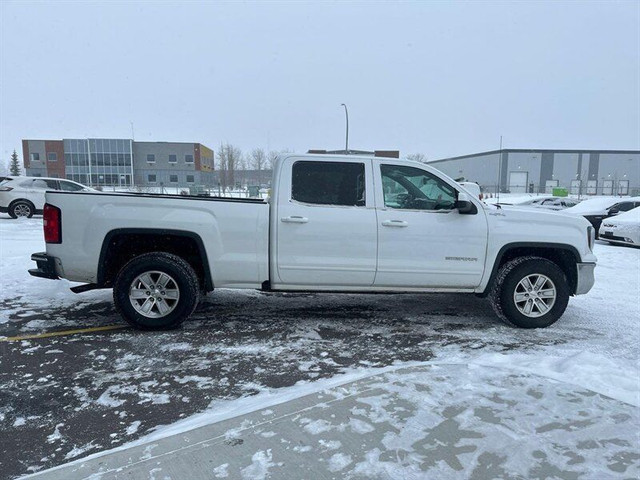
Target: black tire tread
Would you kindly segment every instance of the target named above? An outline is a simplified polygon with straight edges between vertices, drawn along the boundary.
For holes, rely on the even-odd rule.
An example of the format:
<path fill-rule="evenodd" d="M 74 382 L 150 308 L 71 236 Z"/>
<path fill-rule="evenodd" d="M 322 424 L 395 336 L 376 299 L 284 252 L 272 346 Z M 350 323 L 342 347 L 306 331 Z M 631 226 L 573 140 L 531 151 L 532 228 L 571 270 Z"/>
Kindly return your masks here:
<path fill-rule="evenodd" d="M 8 212 L 11 218 L 15 219 L 19 218 L 15 215 L 14 210 L 15 206 L 21 204 L 26 204 L 30 207 L 31 211 L 31 214 L 26 218 L 32 218 L 35 213 L 35 208 L 34 204 L 30 201 L 25 199 L 17 199 L 19 200 L 15 200 L 9 205 Z"/>
<path fill-rule="evenodd" d="M 505 282 L 515 269 L 526 263 L 535 263 L 538 265 L 542 264 L 557 270 L 561 273 L 566 283 L 566 277 L 558 265 L 545 258 L 532 255 L 518 257 L 507 262 L 499 269 L 498 273 L 489 293 L 488 298 L 491 305 L 498 318 L 508 325 L 513 327 L 522 328 L 538 328 L 534 326 L 527 326 L 519 325 L 510 319 L 504 310 L 502 296 Z M 556 285 L 557 290 L 561 288 L 561 285 Z M 558 317 L 564 312 L 565 305 Z M 556 317 L 549 325 L 555 322 L 557 318 Z"/>
<path fill-rule="evenodd" d="M 188 262 L 176 255 L 166 252 L 153 252 L 140 255 L 132 259 L 120 269 L 114 281 L 113 296 L 115 308 L 122 317 L 126 321 L 135 328 L 143 330 L 166 330 L 178 328 L 193 312 L 198 304 L 200 296 L 200 287 L 196 273 Z M 129 301 L 128 296 L 129 285 L 122 280 L 131 270 L 144 263 L 148 263 L 155 266 L 149 268 L 160 270 L 164 264 L 176 270 L 182 276 L 182 280 L 186 283 L 186 288 L 180 290 L 180 298 L 187 300 L 186 310 L 180 315 L 165 324 L 150 326 L 139 323 L 134 316 L 129 315 L 122 303 Z"/>

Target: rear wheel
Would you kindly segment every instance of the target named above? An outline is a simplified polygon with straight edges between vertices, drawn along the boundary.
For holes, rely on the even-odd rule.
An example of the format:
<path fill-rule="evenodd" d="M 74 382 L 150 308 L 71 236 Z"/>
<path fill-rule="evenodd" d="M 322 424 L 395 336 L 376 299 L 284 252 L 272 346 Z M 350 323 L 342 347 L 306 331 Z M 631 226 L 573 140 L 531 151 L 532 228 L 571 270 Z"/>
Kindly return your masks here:
<path fill-rule="evenodd" d="M 15 219 L 21 217 L 31 218 L 35 212 L 34 206 L 29 202 L 25 200 L 18 200 L 11 204 L 8 212 L 11 217 Z"/>
<path fill-rule="evenodd" d="M 508 262 L 500 268 L 489 298 L 494 310 L 499 317 L 506 322 L 521 328 L 540 328 L 549 326 L 558 320 L 567 307 L 570 294 L 570 287 L 565 275 L 558 265 L 546 259 L 532 256 L 517 258 Z"/>
<path fill-rule="evenodd" d="M 199 302 L 199 283 L 195 271 L 185 260 L 173 254 L 159 252 L 140 255 L 127 263 L 119 272 L 114 283 L 113 294 L 116 308 L 125 320 L 135 328 L 149 330 L 178 328 L 192 313 Z"/>

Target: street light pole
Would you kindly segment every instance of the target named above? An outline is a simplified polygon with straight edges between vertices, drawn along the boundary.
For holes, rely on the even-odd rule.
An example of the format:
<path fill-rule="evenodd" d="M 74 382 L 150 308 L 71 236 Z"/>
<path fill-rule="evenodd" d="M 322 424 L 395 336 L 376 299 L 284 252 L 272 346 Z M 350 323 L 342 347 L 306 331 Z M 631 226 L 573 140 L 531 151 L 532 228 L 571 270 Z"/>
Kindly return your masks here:
<path fill-rule="evenodd" d="M 345 105 L 344 103 L 340 105 L 343 106 L 345 110 L 346 122 L 346 139 L 345 148 L 345 152 L 347 155 L 349 151 L 348 146 L 349 126 L 348 112 L 346 104 Z"/>

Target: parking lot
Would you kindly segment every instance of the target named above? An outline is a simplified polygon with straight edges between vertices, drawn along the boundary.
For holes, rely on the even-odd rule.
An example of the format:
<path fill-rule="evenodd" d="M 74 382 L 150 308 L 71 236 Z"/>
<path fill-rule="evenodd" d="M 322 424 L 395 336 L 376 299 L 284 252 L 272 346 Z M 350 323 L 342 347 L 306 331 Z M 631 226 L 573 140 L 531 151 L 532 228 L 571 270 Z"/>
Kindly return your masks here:
<path fill-rule="evenodd" d="M 576 365 L 567 360 L 567 370 L 588 364 L 589 371 L 574 370 L 574 383 L 631 403 L 637 394 L 637 368 L 640 308 L 638 301 L 640 250 L 597 243 L 596 252 L 600 260 L 595 288 L 586 296 L 572 299 L 563 318 L 549 329 L 528 331 L 509 328 L 498 321 L 486 301 L 469 295 L 320 295 L 217 291 L 204 298 L 192 319 L 180 330 L 165 332 L 138 332 L 124 326 L 112 306 L 110 290 L 98 291 L 76 296 L 68 291 L 68 282 L 30 278 L 25 269 L 30 268 L 29 253 L 42 250 L 41 219 L 11 221 L 0 217 L 2 275 L 0 305 L 1 363 L 0 367 L 1 473 L 8 478 L 57 465 L 132 441 L 159 427 L 212 408 L 223 402 L 350 372 L 413 362 L 443 361 L 462 363 L 483 358 L 513 359 L 514 363 L 539 359 L 542 366 L 550 358 L 577 358 Z"/>

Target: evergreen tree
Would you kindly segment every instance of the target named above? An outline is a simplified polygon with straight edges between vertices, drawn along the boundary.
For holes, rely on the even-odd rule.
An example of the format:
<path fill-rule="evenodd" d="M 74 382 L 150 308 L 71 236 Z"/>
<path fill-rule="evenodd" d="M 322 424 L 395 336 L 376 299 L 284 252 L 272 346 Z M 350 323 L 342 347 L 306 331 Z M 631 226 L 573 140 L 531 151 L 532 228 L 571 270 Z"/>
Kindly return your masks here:
<path fill-rule="evenodd" d="M 13 176 L 19 176 L 21 173 L 21 169 L 18 157 L 18 155 L 15 150 L 14 150 L 11 156 L 10 167 L 9 166 L 10 174 Z"/>

